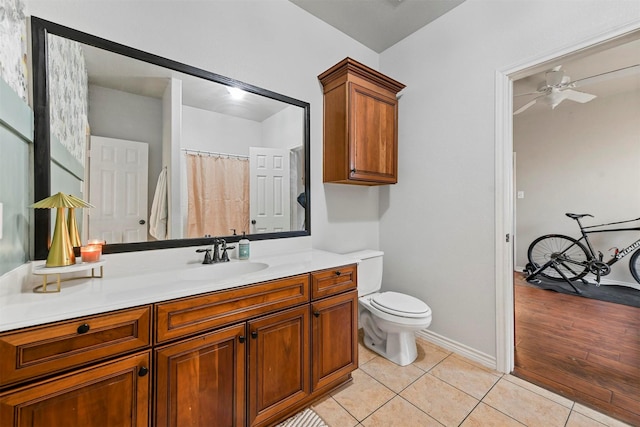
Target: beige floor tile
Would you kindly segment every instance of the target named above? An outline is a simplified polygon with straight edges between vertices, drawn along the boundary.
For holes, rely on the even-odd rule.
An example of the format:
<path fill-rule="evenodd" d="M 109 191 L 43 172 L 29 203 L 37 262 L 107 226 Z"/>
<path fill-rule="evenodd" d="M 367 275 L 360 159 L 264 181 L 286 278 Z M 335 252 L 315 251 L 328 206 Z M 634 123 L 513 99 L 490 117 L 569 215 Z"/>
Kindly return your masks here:
<path fill-rule="evenodd" d="M 597 421 L 603 425 L 610 427 L 630 427 L 630 425 L 606 415 L 599 412 L 583 405 L 577 403 L 572 407 L 573 411 Z"/>
<path fill-rule="evenodd" d="M 572 408 L 574 403 L 573 401 L 536 385 L 521 379 L 512 375 L 505 375 L 503 379 L 513 383 L 528 390 L 547 398 L 568 408 Z"/>
<path fill-rule="evenodd" d="M 332 397 L 328 396 L 312 405 L 311 408 L 331 427 L 354 427 L 358 425 L 358 421 L 352 416 L 341 406 Z"/>
<path fill-rule="evenodd" d="M 481 400 L 496 382 L 500 379 L 501 375 L 485 367 L 471 363 L 468 360 L 456 355 L 451 355 L 432 369 L 430 373 L 451 385 L 480 400 Z"/>
<path fill-rule="evenodd" d="M 481 402 L 464 421 L 461 425 L 461 427 L 522 427 L 523 424 L 495 409 Z"/>
<path fill-rule="evenodd" d="M 393 398 L 395 394 L 389 389 L 378 382 L 362 370 L 359 369 L 352 372 L 353 382 L 347 386 L 332 394 L 333 398 L 354 417 L 360 422 L 380 407 L 385 403 Z"/>
<path fill-rule="evenodd" d="M 442 425 L 438 422 L 399 396 L 398 395 L 360 423 L 365 427 L 388 427 L 392 426 L 403 427 L 412 427 L 416 426 L 423 427 L 437 427 Z"/>
<path fill-rule="evenodd" d="M 415 366 L 427 372 L 451 354 L 452 353 L 438 346 L 420 338 L 416 338 L 417 350 L 417 357 L 413 364 Z"/>
<path fill-rule="evenodd" d="M 606 427 L 606 425 L 584 415 L 574 411 L 572 411 L 566 424 L 566 427 Z"/>
<path fill-rule="evenodd" d="M 478 400 L 437 378 L 430 374 L 425 374 L 399 394 L 414 405 L 441 423 L 447 426 L 458 426 L 473 409 L 478 404 Z"/>
<path fill-rule="evenodd" d="M 397 393 L 401 392 L 405 388 L 420 377 L 426 373 L 422 370 L 411 365 L 404 366 L 400 366 L 382 357 L 377 357 L 360 368 L 378 381 L 392 390 Z"/>
<path fill-rule="evenodd" d="M 483 400 L 483 402 L 504 413 L 530 427 L 535 427 L 539 426 L 543 427 L 564 426 L 570 413 L 570 409 L 541 395 L 513 383 L 502 378 L 490 391 Z"/>

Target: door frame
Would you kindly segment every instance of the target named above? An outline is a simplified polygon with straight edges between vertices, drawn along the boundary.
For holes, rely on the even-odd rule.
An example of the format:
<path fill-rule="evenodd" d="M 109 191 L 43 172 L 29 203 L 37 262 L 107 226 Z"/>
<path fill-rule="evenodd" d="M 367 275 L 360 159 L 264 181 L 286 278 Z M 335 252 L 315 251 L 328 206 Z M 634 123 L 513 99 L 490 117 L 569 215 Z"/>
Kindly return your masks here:
<path fill-rule="evenodd" d="M 514 370 L 515 347 L 514 296 L 513 282 L 514 260 L 514 191 L 513 140 L 513 81 L 547 68 L 550 63 L 567 56 L 577 54 L 589 49 L 622 43 L 628 39 L 640 38 L 640 22 L 635 22 L 596 35 L 583 40 L 513 65 L 497 70 L 495 76 L 495 228 L 496 329 L 496 370 L 508 374 Z"/>

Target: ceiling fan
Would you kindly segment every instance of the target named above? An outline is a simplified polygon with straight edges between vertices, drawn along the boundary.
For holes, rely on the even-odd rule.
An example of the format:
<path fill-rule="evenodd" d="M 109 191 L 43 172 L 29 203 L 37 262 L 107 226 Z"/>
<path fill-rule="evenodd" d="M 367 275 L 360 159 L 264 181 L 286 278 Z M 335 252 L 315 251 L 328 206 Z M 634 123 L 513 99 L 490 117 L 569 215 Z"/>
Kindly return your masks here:
<path fill-rule="evenodd" d="M 513 114 L 516 115 L 524 111 L 536 103 L 540 102 L 549 105 L 553 109 L 566 99 L 581 103 L 585 103 L 593 100 L 597 96 L 588 93 L 572 90 L 575 88 L 632 74 L 640 71 L 640 64 L 603 73 L 573 81 L 561 70 L 561 66 L 557 66 L 545 72 L 545 81 L 539 86 L 538 91 L 513 95 L 518 96 L 538 95 L 532 100 L 514 112 Z"/>

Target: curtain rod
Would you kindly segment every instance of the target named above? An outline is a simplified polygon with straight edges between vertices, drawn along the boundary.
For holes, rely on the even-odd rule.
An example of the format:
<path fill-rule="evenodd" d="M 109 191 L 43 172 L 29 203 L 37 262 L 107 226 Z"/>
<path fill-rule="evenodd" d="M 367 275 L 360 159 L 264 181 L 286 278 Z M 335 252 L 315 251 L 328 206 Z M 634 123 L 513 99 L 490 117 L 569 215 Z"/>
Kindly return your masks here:
<path fill-rule="evenodd" d="M 233 157 L 241 159 L 248 159 L 249 157 L 248 155 L 244 155 L 228 153 L 216 152 L 199 150 L 184 148 L 180 149 L 186 153 L 188 153 L 203 154 L 211 156 L 222 157 Z"/>

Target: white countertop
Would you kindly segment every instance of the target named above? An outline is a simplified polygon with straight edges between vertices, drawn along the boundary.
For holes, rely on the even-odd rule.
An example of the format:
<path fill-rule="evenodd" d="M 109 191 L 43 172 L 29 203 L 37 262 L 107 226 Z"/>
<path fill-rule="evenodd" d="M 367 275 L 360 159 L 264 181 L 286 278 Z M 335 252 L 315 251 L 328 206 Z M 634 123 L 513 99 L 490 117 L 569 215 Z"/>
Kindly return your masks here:
<path fill-rule="evenodd" d="M 35 294 L 32 289 L 42 283 L 42 276 L 34 276 L 28 284 L 20 283 L 6 287 L 0 293 L 0 332 L 147 304 L 266 281 L 355 263 L 352 258 L 320 250 L 310 249 L 271 256 L 252 258 L 248 261 L 232 260 L 228 263 L 266 263 L 267 267 L 259 271 L 226 277 L 216 277 L 216 266 L 224 269 L 227 264 L 202 265 L 199 253 L 197 260 L 192 254 L 194 249 L 190 249 L 189 257 L 181 256 L 185 251 L 169 254 L 164 251 L 152 251 L 141 257 L 134 254 L 121 254 L 102 256 L 105 261 L 103 278 L 77 279 L 61 283 L 61 293 Z"/>

